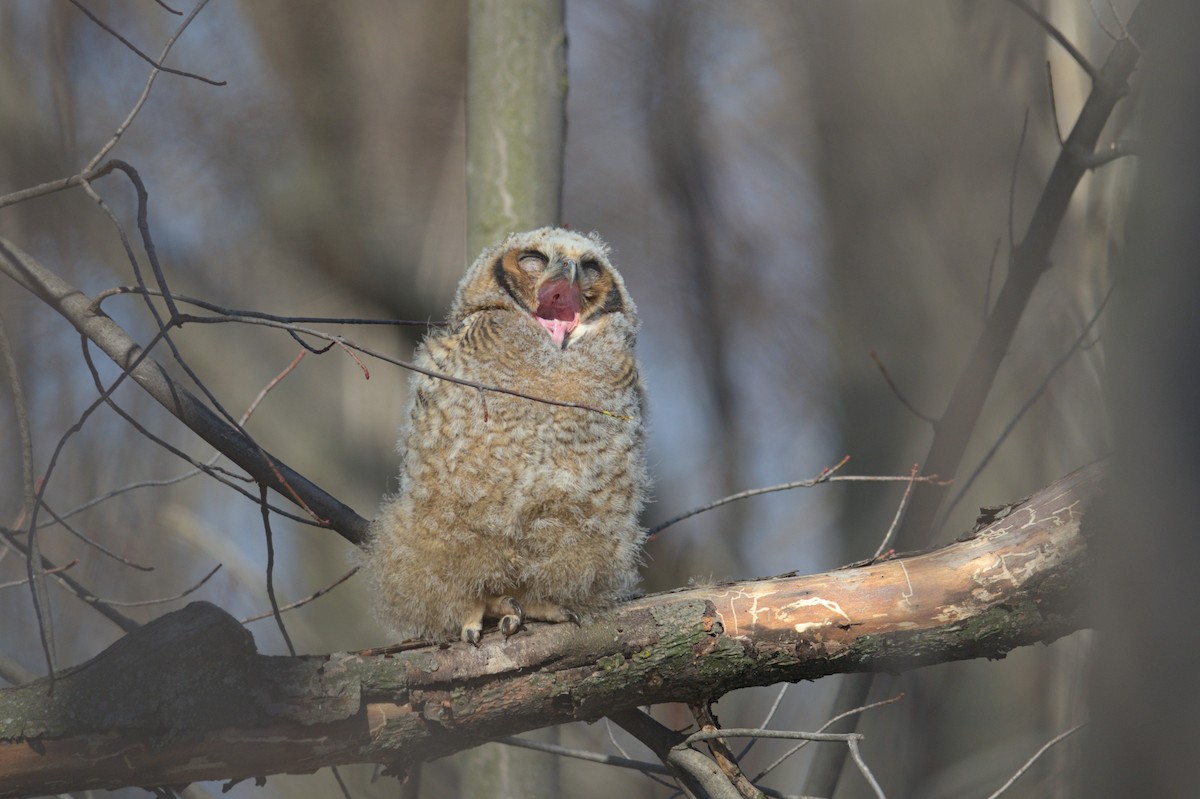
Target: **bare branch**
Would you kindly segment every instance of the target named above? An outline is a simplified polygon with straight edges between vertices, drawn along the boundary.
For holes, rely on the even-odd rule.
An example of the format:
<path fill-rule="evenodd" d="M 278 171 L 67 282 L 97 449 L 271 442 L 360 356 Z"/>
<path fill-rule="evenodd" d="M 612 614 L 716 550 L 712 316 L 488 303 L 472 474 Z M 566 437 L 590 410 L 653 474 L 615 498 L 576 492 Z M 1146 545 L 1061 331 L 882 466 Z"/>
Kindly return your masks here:
<path fill-rule="evenodd" d="M 1024 416 L 1044 394 L 1053 379 L 1075 353 L 1081 350 L 1087 337 L 1106 307 L 1114 292 L 1116 285 L 1115 280 L 1111 285 L 1095 311 L 1071 345 L 1056 361 L 1047 372 L 1043 379 L 1008 422 L 976 466 L 970 475 L 961 485 L 934 524 L 939 527 L 944 523 L 945 519 L 956 507 Z"/>
<path fill-rule="evenodd" d="M 0 238 L 0 271 L 43 300 L 98 346 L 155 399 L 211 445 L 259 481 L 288 497 L 290 489 L 304 498 L 305 502 L 330 527 L 355 544 L 364 540 L 367 521 L 302 476 L 250 443 L 244 432 L 225 423 L 189 391 L 172 378 L 161 365 L 146 357 L 140 346 L 112 320 L 100 312 L 84 294 L 51 272 L 7 240 Z M 287 488 L 282 484 L 277 474 L 286 480 Z"/>
<path fill-rule="evenodd" d="M 737 790 L 713 762 L 699 752 L 680 745 L 684 736 L 662 725 L 644 712 L 635 707 L 607 715 L 611 719 L 653 751 L 672 772 L 686 795 L 700 799 L 739 799 L 740 795 Z"/>
<path fill-rule="evenodd" d="M 1028 126 L 1029 112 L 1027 107 L 1024 113 L 1022 125 L 1014 160 L 1010 175 L 1010 180 L 1008 200 L 1008 238 L 1010 261 L 1014 256 L 1016 247 L 1015 228 L 1015 202 L 1016 188 L 1019 170 L 1019 166 L 1026 138 Z"/>
<path fill-rule="evenodd" d="M 108 174 L 114 169 L 114 164 L 110 160 L 95 170 L 86 170 L 79 174 L 66 178 L 49 182 L 5 195 L 0 196 L 0 208 L 2 208 L 35 198 L 78 186 Z"/>
<path fill-rule="evenodd" d="M 60 568 L 44 556 L 40 556 L 40 566 L 45 573 L 49 573 L 73 594 L 84 602 L 92 607 L 127 633 L 137 629 L 139 624 L 113 608 L 68 574 L 62 573 Z M 28 548 L 19 539 L 15 531 L 0 526 L 0 537 L 20 553 L 28 559 L 31 555 Z"/>
<path fill-rule="evenodd" d="M 868 354 L 877 367 L 893 394 L 910 413 L 925 422 L 932 425 L 936 424 L 936 418 L 920 411 L 911 403 L 895 383 L 886 367 L 875 350 L 871 349 Z"/>
<path fill-rule="evenodd" d="M 814 732 L 820 733 L 842 719 L 885 705 L 894 703 L 903 699 L 905 694 L 901 693 L 896 696 L 846 711 L 832 717 Z M 756 783 L 810 743 L 810 740 L 803 740 L 802 742 L 786 752 L 752 778 Z"/>
<path fill-rule="evenodd" d="M 148 566 L 136 563 L 131 560 L 112 551 L 85 535 L 54 512 L 48 504 L 43 501 L 41 506 L 51 517 L 54 523 L 61 525 L 65 530 L 88 546 L 98 551 L 109 558 L 137 570 L 146 572 L 155 570 L 153 566 Z M 47 525 L 38 525 L 40 529 Z"/>
<path fill-rule="evenodd" d="M 194 73 L 162 66 L 161 60 L 156 62 L 119 33 L 100 19 L 77 0 L 67 0 L 75 6 L 98 26 L 115 38 L 142 59 L 156 68 L 164 72 L 194 79 L 215 86 L 226 86 L 226 81 L 216 81 Z M 181 12 L 172 10 L 163 5 L 168 10 L 177 15 L 181 15 Z"/>
<path fill-rule="evenodd" d="M 181 599 L 193 593 L 210 580 L 223 565 L 219 563 L 198 582 L 180 593 L 171 596 L 149 600 L 121 601 L 110 599 L 97 600 L 109 606 L 118 607 L 141 607 L 167 603 Z"/>
<path fill-rule="evenodd" d="M 989 795 L 988 799 L 997 799 L 1047 751 L 1056 744 L 1081 729 L 1086 725 L 1081 723 L 1056 736 L 1039 748 L 1031 758 L 1027 761 L 995 792 Z"/>
<path fill-rule="evenodd" d="M 355 566 L 330 584 L 323 587 L 308 596 L 285 605 L 242 619 L 240 623 L 246 624 L 273 616 L 277 613 L 282 613 L 303 606 L 325 594 L 343 583 L 356 574 L 360 567 Z"/>
<path fill-rule="evenodd" d="M 919 466 L 914 464 L 911 470 L 911 474 L 891 524 L 879 546 L 873 555 L 873 559 L 880 558 L 890 545 L 901 520 L 906 506 L 914 485 L 918 478 Z"/>
<path fill-rule="evenodd" d="M 59 573 L 70 569 L 79 564 L 78 558 L 64 565 L 51 570 L 46 570 L 41 573 L 44 575 L 50 575 Z M 0 584 L 0 589 L 25 585 L 30 581 L 26 578 Z"/>
<path fill-rule="evenodd" d="M 499 743 L 595 763 L 635 770 L 645 773 L 665 775 L 673 775 L 672 771 L 662 764 L 634 760 L 629 758 L 575 749 L 559 745 L 510 736 L 499 740 Z"/>
<path fill-rule="evenodd" d="M 1032 19 L 1061 46 L 1065 49 L 1083 70 L 1087 73 L 1094 83 L 1102 80 L 1102 75 L 1076 46 L 1041 13 L 1035 9 L 1025 0 L 1008 0 Z"/>
<path fill-rule="evenodd" d="M 743 799 L 765 799 L 765 793 L 752 783 L 743 772 L 736 757 L 723 736 L 706 739 L 709 751 L 718 766 Z M 689 703 L 689 707 L 701 731 L 720 732 L 719 724 L 712 712 L 710 700 L 705 699 L 698 702 Z"/>
<path fill-rule="evenodd" d="M 799 488 L 810 488 L 823 483 L 840 482 L 914 482 L 929 483 L 942 486 L 949 485 L 949 481 L 941 481 L 938 475 L 926 475 L 913 477 L 884 475 L 835 475 L 834 473 L 849 461 L 849 456 L 845 456 L 837 465 L 823 469 L 818 477 L 771 486 L 742 491 L 688 511 L 665 521 L 650 529 L 646 535 L 651 536 L 683 520 L 732 502 L 760 495 Z"/>
<path fill-rule="evenodd" d="M 23 509 L 30 519 L 27 538 L 28 548 L 26 555 L 27 577 L 43 651 L 50 673 L 54 674 L 56 661 L 53 622 L 37 538 L 36 518 L 38 505 L 41 501 L 42 491 L 35 489 L 30 423 L 19 371 L 6 330 L 0 321 L 0 357 L 8 374 L 19 436 L 23 495 Z"/>
<path fill-rule="evenodd" d="M 279 606 L 274 592 L 274 552 L 273 537 L 270 522 L 270 514 L 267 502 L 267 488 L 265 484 L 260 486 L 261 495 L 260 504 L 267 549 L 266 580 L 267 592 L 272 609 L 272 613 L 290 654 L 296 656 L 296 651 L 282 619 Z"/>
<path fill-rule="evenodd" d="M 1059 121 L 1055 90 L 1051 62 L 1047 59 L 1046 66 L 1050 105 L 1050 109 L 1057 141 L 1060 147 L 1065 143 L 1063 138 Z"/>
<path fill-rule="evenodd" d="M 158 74 L 164 69 L 159 66 L 166 58 L 178 38 L 189 25 L 202 8 L 207 4 L 209 0 L 198 0 L 196 5 L 168 40 L 156 61 L 152 62 L 153 66 L 142 92 L 135 104 L 109 140 L 95 155 L 80 173 L 85 174 L 94 169 L 115 146 L 136 117 L 148 98 L 152 87 Z"/>

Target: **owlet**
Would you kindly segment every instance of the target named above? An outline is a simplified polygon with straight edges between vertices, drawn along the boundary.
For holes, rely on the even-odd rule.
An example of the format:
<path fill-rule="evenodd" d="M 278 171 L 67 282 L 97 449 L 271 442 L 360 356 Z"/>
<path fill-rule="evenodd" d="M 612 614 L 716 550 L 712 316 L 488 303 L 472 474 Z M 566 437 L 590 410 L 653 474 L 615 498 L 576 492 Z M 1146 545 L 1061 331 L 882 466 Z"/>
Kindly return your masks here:
<path fill-rule="evenodd" d="M 490 391 L 414 372 L 407 423 L 397 446 L 403 457 L 397 492 L 383 501 L 363 562 L 379 619 L 400 636 L 440 641 L 458 637 L 478 645 L 485 618 L 495 618 L 507 638 L 527 620 L 580 622 L 634 590 L 644 533 L 638 520 L 649 486 L 644 460 L 643 391 L 634 350 L 638 322 L 635 308 L 602 240 L 555 227 L 515 234 L 482 253 L 462 278 L 445 324 L 427 336 L 414 355 L 417 366 L 438 374 L 527 396 Z"/>

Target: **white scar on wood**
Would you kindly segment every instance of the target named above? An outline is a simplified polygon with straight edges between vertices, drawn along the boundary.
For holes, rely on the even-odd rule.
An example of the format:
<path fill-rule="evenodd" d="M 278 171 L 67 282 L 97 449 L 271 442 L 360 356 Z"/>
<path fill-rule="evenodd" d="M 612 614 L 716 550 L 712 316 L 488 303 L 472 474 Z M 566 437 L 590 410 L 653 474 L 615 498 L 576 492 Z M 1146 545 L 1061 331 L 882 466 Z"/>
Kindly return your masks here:
<path fill-rule="evenodd" d="M 796 610 L 805 607 L 821 607 L 844 618 L 847 623 L 851 622 L 850 618 L 842 609 L 838 602 L 818 597 L 811 597 L 797 600 L 782 607 L 777 611 L 777 618 L 783 621 L 787 621 L 789 611 Z M 838 623 L 836 619 L 825 619 L 826 620 L 796 623 L 792 626 L 797 633 L 803 633 L 817 628 L 826 627 Z"/>
<path fill-rule="evenodd" d="M 739 588 L 719 595 L 729 601 L 727 614 L 718 610 L 722 623 L 732 636 L 740 636 L 740 622 L 737 601 L 750 604 L 749 608 L 743 608 L 742 615 L 748 615 L 750 627 L 757 626 L 761 614 L 773 614 L 775 619 L 786 622 L 790 613 L 809 607 L 820 607 L 844 619 L 847 624 L 852 620 L 842 609 L 838 602 L 820 597 L 810 597 L 797 600 L 777 608 L 765 605 L 760 605 L 760 601 L 777 593 L 773 590 L 749 592 Z M 797 633 L 841 623 L 839 619 L 828 618 L 823 620 L 797 623 L 792 624 Z"/>
<path fill-rule="evenodd" d="M 751 627 L 757 625 L 757 620 L 760 613 L 769 613 L 771 609 L 767 607 L 759 608 L 759 599 L 776 594 L 773 590 L 760 592 L 748 593 L 744 590 L 738 589 L 734 591 L 727 591 L 722 596 L 727 597 L 729 604 L 729 614 L 732 620 L 732 624 L 730 624 L 723 613 L 718 612 L 721 616 L 722 623 L 727 630 L 732 629 L 732 635 L 736 636 L 740 635 L 738 616 L 735 601 L 747 599 L 752 600 L 752 605 L 749 611 Z"/>
<path fill-rule="evenodd" d="M 911 606 L 911 600 L 915 593 L 915 590 L 913 586 L 905 564 L 903 560 L 896 561 L 904 573 L 907 584 L 907 592 L 902 592 L 901 597 L 905 603 Z"/>

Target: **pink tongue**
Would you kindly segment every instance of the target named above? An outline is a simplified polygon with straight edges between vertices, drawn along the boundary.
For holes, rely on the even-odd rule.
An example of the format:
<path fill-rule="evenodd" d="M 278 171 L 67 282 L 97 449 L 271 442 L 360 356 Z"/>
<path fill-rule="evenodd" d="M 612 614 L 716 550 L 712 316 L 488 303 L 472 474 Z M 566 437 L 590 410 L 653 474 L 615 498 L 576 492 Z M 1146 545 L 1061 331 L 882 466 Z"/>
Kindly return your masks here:
<path fill-rule="evenodd" d="M 564 278 L 547 282 L 538 292 L 539 305 L 535 314 L 537 320 L 547 331 L 556 345 L 561 347 L 567 335 L 578 325 L 580 302 L 578 287 Z"/>
<path fill-rule="evenodd" d="M 555 345 L 561 348 L 565 339 L 567 334 L 577 325 L 574 319 L 569 321 L 554 319 L 547 319 L 538 317 L 537 320 L 549 333 Z"/>

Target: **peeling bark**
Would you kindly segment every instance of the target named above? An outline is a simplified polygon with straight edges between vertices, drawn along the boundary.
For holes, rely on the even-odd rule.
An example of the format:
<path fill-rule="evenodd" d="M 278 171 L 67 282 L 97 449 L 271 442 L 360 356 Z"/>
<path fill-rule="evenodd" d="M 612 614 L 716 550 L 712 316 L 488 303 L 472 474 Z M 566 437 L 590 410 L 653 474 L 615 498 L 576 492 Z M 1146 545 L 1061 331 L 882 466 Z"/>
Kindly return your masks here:
<path fill-rule="evenodd" d="M 131 633 L 90 661 L 47 680 L 0 691 L 0 797 L 128 786 L 181 785 L 195 780 L 238 779 L 283 772 L 306 773 L 324 766 L 355 762 L 381 762 L 396 770 L 504 736 L 572 720 L 590 720 L 641 705 L 714 698 L 738 688 L 858 671 L 898 672 L 932 663 L 980 657 L 999 658 L 1014 647 L 1052 640 L 1086 626 L 1079 593 L 1087 546 L 1081 526 L 1104 474 L 1101 465 L 1080 469 L 1019 504 L 991 510 L 976 530 L 946 547 L 810 576 L 790 576 L 688 589 L 636 599 L 586 627 L 542 624 L 507 641 L 493 632 L 478 649 L 462 644 L 298 657 L 258 655 L 250 634 L 229 615 L 209 603 L 194 603 Z"/>

